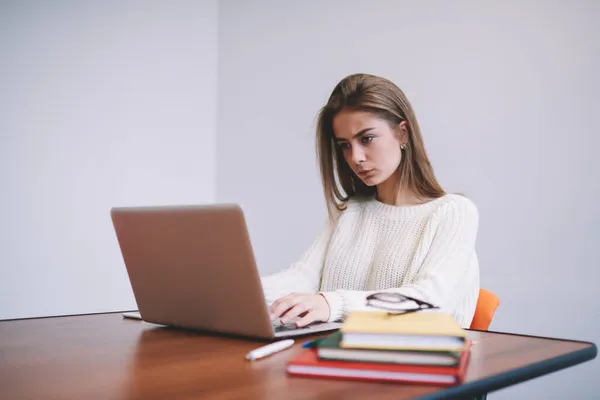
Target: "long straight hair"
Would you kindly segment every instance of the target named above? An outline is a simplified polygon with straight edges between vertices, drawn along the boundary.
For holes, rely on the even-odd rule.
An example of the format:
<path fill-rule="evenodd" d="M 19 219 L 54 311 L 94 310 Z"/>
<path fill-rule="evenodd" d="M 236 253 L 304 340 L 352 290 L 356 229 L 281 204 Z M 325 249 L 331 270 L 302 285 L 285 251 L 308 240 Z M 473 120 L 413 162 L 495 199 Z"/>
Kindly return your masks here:
<path fill-rule="evenodd" d="M 387 121 L 393 129 L 405 120 L 408 138 L 397 172 L 397 191 L 408 190 L 420 198 L 438 198 L 446 194 L 437 180 L 425 150 L 421 132 L 414 111 L 403 91 L 392 82 L 384 78 L 367 74 L 354 74 L 343 79 L 335 87 L 327 103 L 319 112 L 316 133 L 316 145 L 325 199 L 330 218 L 344 210 L 349 199 L 354 196 L 368 196 L 376 194 L 377 190 L 376 186 L 368 186 L 357 177 L 345 160 L 341 149 L 335 142 L 333 127 L 333 119 L 341 110 L 362 111 L 369 112 Z"/>

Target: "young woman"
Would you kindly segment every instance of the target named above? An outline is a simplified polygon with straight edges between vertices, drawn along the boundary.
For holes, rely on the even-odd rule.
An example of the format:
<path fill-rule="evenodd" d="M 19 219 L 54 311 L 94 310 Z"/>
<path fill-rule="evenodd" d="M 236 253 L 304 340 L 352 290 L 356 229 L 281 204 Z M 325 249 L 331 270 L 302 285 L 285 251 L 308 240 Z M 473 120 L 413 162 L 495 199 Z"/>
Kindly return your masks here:
<path fill-rule="evenodd" d="M 326 226 L 300 260 L 283 271 L 261 278 L 272 319 L 280 318 L 283 324 L 295 320 L 299 327 L 313 322 L 342 320 L 351 310 L 365 307 L 367 295 L 377 292 L 393 292 L 428 302 L 451 314 L 462 327 L 470 327 L 479 293 L 479 267 L 474 247 L 478 228 L 478 214 L 476 206 L 462 195 L 446 194 L 437 181 L 427 156 L 418 123 L 412 108 L 404 93 L 393 83 L 383 78 L 365 74 L 347 76 L 335 87 L 327 103 L 320 111 L 317 128 L 317 148 L 324 192 L 330 218 Z"/>

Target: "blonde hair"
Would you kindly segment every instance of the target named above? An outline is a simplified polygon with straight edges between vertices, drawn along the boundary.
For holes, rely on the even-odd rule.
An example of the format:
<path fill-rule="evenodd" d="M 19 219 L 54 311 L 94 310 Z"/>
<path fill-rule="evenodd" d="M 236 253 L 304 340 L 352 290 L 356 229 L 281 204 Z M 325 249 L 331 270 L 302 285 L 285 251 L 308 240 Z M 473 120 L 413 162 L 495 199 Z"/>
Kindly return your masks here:
<path fill-rule="evenodd" d="M 343 79 L 335 87 L 327 103 L 319 112 L 316 133 L 316 145 L 324 194 L 330 218 L 344 210 L 349 199 L 354 196 L 368 196 L 376 194 L 377 189 L 366 185 L 357 177 L 345 161 L 342 151 L 336 144 L 333 128 L 333 119 L 341 110 L 367 111 L 388 122 L 392 129 L 405 120 L 408 136 L 406 146 L 398 170 L 398 190 L 409 190 L 420 198 L 438 198 L 446 194 L 438 182 L 426 153 L 420 129 L 414 112 L 404 93 L 392 82 L 384 78 L 366 74 L 354 74 Z"/>

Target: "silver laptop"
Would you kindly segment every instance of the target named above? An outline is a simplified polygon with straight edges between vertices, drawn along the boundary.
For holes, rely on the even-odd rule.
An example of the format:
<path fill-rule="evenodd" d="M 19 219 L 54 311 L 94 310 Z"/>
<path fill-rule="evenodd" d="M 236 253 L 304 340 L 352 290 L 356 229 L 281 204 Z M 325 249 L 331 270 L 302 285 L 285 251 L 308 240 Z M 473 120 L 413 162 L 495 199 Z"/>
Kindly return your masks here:
<path fill-rule="evenodd" d="M 239 205 L 201 205 L 197 206 L 127 207 L 111 208 L 111 217 L 141 318 L 146 322 L 184 328 L 267 339 L 302 335 L 338 329 L 342 323 L 316 323 L 299 329 L 293 324 L 275 324 L 270 320 L 243 212 Z"/>

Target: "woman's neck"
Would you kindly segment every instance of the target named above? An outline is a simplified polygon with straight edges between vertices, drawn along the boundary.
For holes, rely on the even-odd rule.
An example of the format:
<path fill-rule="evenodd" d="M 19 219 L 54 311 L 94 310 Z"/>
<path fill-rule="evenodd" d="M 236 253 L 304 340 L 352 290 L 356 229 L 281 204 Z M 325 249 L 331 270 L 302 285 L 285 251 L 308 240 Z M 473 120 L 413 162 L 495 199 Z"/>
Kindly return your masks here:
<path fill-rule="evenodd" d="M 386 181 L 377 186 L 377 200 L 382 203 L 395 206 L 405 206 L 421 204 L 429 200 L 421 197 L 412 191 L 407 189 L 399 189 L 397 185 L 392 182 Z"/>

